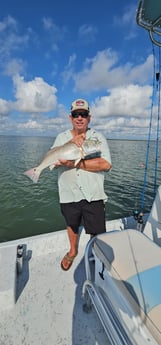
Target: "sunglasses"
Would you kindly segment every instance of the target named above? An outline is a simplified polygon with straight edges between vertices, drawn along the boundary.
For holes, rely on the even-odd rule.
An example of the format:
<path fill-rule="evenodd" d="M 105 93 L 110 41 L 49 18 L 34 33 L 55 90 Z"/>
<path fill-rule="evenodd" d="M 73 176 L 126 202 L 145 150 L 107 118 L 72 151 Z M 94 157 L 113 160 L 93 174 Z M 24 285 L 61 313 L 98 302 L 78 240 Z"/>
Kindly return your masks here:
<path fill-rule="evenodd" d="M 80 116 L 83 118 L 87 118 L 89 116 L 89 112 L 85 111 L 76 111 L 72 113 L 71 114 L 73 118 L 78 118 Z"/>

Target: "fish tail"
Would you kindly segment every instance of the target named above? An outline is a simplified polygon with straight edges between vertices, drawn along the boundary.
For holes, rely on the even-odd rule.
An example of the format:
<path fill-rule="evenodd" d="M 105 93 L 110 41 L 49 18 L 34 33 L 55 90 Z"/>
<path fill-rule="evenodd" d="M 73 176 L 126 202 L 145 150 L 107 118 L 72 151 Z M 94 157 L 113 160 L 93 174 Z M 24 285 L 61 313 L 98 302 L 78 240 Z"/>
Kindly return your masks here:
<path fill-rule="evenodd" d="M 35 167 L 33 168 L 28 170 L 24 172 L 24 176 L 25 175 L 31 179 L 34 183 L 37 183 L 40 176 L 41 171 L 37 168 L 39 167 Z"/>

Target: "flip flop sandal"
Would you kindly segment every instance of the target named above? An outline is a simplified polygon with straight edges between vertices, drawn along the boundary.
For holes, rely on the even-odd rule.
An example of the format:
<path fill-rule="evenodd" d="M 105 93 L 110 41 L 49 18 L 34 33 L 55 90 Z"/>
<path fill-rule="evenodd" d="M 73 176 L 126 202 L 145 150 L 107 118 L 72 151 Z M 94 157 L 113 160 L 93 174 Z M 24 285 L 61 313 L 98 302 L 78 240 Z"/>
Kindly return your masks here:
<path fill-rule="evenodd" d="M 69 270 L 76 256 L 77 255 L 73 256 L 69 256 L 68 252 L 64 257 L 61 262 L 61 268 L 65 271 Z M 65 259 L 68 264 L 69 265 L 65 266 L 64 267 L 63 262 Z"/>

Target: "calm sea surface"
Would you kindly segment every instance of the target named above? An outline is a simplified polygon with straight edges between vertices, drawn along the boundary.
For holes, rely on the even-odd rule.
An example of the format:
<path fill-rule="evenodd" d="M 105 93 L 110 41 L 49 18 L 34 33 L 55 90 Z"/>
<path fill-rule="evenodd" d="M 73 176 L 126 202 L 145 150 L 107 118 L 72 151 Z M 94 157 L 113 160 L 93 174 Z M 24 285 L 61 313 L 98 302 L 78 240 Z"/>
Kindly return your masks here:
<path fill-rule="evenodd" d="M 33 184 L 22 172 L 38 164 L 52 144 L 54 140 L 53 138 L 39 137 L 30 137 L 0 136 L 0 234 L 0 242 L 43 233 L 58 231 L 65 228 L 65 223 L 60 211 L 59 204 L 57 184 L 57 170 L 50 172 L 48 168 L 43 171 L 38 184 Z M 110 173 L 107 173 L 105 183 L 105 190 L 108 196 L 108 201 L 106 205 L 106 218 L 109 220 L 125 216 L 131 215 L 134 209 L 140 209 L 141 204 L 144 180 L 144 164 L 146 159 L 147 141 L 132 141 L 108 140 L 111 152 L 113 167 Z M 151 142 L 150 149 L 145 198 L 145 207 L 144 211 L 149 211 L 153 200 L 155 164 L 155 142 Z M 157 186 L 161 183 L 161 160 L 159 155 L 158 159 Z"/>

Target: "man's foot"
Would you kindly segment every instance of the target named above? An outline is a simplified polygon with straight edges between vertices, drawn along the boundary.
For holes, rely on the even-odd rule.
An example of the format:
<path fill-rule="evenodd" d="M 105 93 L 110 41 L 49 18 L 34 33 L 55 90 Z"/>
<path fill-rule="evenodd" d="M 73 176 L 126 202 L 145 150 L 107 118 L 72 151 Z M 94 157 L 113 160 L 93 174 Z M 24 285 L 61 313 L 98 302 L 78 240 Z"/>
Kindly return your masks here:
<path fill-rule="evenodd" d="M 69 270 L 77 254 L 73 256 L 70 256 L 68 252 L 64 257 L 61 262 L 61 268 L 66 271 Z"/>

